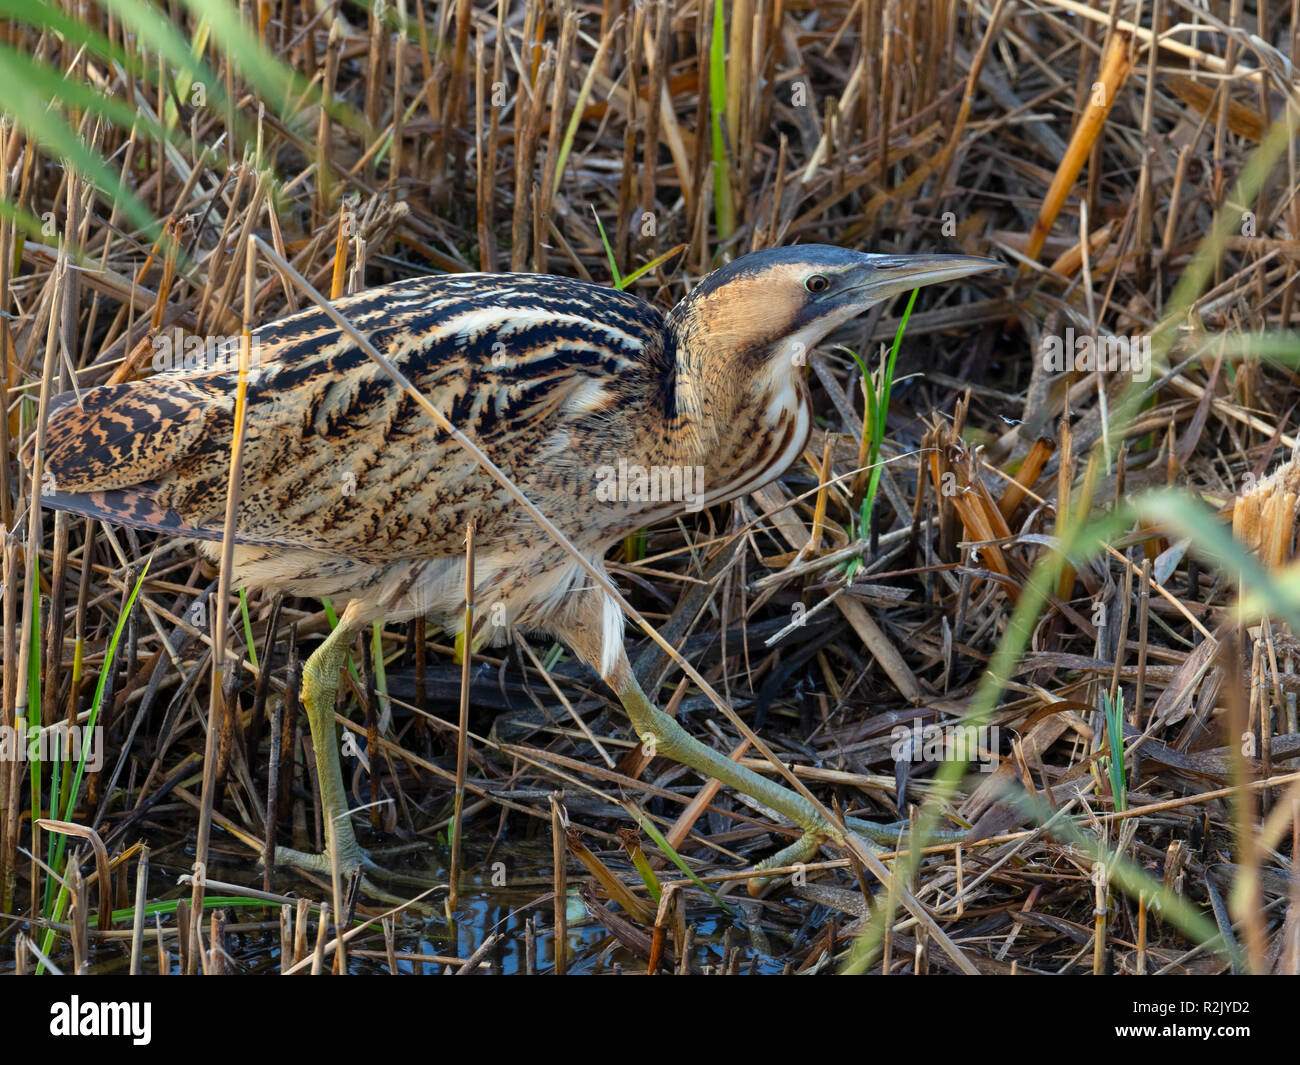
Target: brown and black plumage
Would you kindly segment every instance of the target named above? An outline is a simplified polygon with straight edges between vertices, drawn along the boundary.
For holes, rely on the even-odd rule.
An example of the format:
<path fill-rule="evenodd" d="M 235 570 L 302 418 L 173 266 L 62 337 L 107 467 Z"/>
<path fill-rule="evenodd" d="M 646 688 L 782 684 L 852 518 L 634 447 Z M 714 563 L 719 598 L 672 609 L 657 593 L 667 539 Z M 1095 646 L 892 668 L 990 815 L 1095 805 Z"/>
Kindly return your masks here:
<path fill-rule="evenodd" d="M 597 492 L 603 471 L 619 466 L 702 470 L 705 506 L 737 497 L 779 476 L 802 453 L 812 422 L 804 371 L 806 353 L 831 330 L 895 292 L 996 267 L 996 262 L 959 256 L 871 256 L 826 245 L 753 252 L 712 273 L 666 315 L 637 297 L 593 284 L 544 275 L 450 275 L 400 282 L 337 301 L 334 305 L 462 434 L 474 441 L 600 573 L 607 550 L 631 532 L 686 509 L 683 499 L 609 499 Z M 659 751 L 759 798 L 806 830 L 801 855 L 834 832 L 802 797 L 742 768 L 692 738 L 644 697 L 626 661 L 619 608 L 480 464 L 324 312 L 316 308 L 265 326 L 254 333 L 233 566 L 236 583 L 347 603 L 339 626 L 308 662 L 303 683 L 327 816 L 327 843 L 346 872 L 363 861 L 346 814 L 332 713 L 337 676 L 350 634 L 368 621 L 428 615 L 451 632 L 463 624 L 465 529 L 474 523 L 477 615 L 493 623 L 473 636 L 501 643 L 512 628 L 553 633 L 603 676 L 620 696 L 640 736 L 652 735 Z M 218 558 L 225 516 L 238 374 L 233 357 L 217 365 L 59 397 L 49 414 L 42 496 L 45 505 L 199 540 L 210 558 Z"/>

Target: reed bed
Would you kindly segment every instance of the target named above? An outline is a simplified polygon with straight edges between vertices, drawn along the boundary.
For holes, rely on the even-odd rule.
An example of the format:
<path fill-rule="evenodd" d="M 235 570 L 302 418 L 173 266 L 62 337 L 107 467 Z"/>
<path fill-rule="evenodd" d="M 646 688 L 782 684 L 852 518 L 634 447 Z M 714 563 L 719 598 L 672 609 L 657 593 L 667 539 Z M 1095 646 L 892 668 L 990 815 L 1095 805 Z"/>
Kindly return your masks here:
<path fill-rule="evenodd" d="M 659 2 L 150 2 L 146 21 L 117 0 L 5 8 L 0 66 L 21 90 L 0 101 L 0 331 L 9 397 L 1 427 L 3 726 L 100 728 L 103 764 L 0 761 L 0 957 L 19 972 L 660 972 L 1297 973 L 1300 969 L 1299 592 L 1295 556 L 1299 218 L 1295 4 L 974 0 Z M 1002 257 L 1012 270 L 921 291 L 886 375 L 906 300 L 880 307 L 810 359 L 818 426 L 801 463 L 757 494 L 630 538 L 612 568 L 635 603 L 831 810 L 898 827 L 866 860 L 830 850 L 750 895 L 749 869 L 790 837 L 762 809 L 642 750 L 597 679 L 528 633 L 462 667 L 451 641 L 422 622 L 381 628 L 355 646 L 339 709 L 363 839 L 403 880 L 387 901 L 257 864 L 279 842 L 320 849 L 319 807 L 295 671 L 329 626 L 332 604 L 233 595 L 218 605 L 218 575 L 183 541 L 43 510 L 19 449 L 34 445 L 52 394 L 153 373 L 162 342 L 179 352 L 305 306 L 303 291 L 266 247 L 326 296 L 431 272 L 529 270 L 616 283 L 665 308 L 718 263 L 755 248 L 811 242 L 898 253 L 945 250 Z M 648 641 L 631 656 L 645 687 L 697 735 L 761 772 L 775 772 Z M 1117 369 L 1073 358 L 1097 338 L 1126 338 L 1146 364 Z M 231 663 L 214 693 L 214 652 Z"/>

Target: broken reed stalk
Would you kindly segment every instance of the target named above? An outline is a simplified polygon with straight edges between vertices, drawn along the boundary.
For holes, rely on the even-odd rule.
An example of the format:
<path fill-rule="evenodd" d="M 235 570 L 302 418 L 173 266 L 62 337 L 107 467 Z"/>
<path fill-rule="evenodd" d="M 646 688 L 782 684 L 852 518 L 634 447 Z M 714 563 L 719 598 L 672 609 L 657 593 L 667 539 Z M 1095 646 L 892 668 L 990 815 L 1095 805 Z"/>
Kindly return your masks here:
<path fill-rule="evenodd" d="M 1027 259 L 1037 259 L 1059 213 L 1069 196 L 1078 175 L 1097 142 L 1114 102 L 1132 70 L 1135 61 L 1132 34 L 1119 29 L 1111 35 L 1101 60 L 1099 74 L 1088 97 L 1087 105 L 1049 187 L 1031 231 L 1025 254 Z M 1028 273 L 1028 264 L 1022 264 L 1022 272 Z"/>

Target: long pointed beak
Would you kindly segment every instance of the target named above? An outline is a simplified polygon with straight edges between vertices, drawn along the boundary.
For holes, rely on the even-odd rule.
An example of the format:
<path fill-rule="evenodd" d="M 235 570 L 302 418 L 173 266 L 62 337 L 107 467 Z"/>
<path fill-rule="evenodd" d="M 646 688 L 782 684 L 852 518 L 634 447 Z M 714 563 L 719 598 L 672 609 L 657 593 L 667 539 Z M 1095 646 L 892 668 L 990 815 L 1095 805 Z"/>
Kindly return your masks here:
<path fill-rule="evenodd" d="M 922 286 L 953 280 L 993 269 L 1006 269 L 1006 264 L 994 259 L 961 255 L 934 254 L 901 256 L 871 255 L 855 272 L 860 269 L 862 278 L 860 282 L 839 291 L 839 295 L 851 298 L 856 302 L 873 303 Z"/>

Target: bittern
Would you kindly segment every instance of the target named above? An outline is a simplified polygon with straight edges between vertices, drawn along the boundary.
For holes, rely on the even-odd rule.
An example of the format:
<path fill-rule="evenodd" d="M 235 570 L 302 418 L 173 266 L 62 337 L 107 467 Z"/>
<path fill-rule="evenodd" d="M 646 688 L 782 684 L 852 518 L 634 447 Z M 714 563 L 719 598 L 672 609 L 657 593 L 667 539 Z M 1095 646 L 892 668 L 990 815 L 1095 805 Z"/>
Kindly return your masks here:
<path fill-rule="evenodd" d="M 407 280 L 340 299 L 332 305 L 556 526 L 599 575 L 609 549 L 637 530 L 685 511 L 737 498 L 781 476 L 804 450 L 812 423 L 805 356 L 832 330 L 896 293 L 998 267 L 994 260 L 952 255 L 884 256 L 812 244 L 754 252 L 713 271 L 667 314 L 629 293 L 552 275 L 458 274 Z M 327 854 L 276 851 L 278 860 L 329 872 L 331 851 L 345 874 L 368 862 L 350 823 L 334 720 L 337 681 L 352 637 L 365 624 L 427 616 L 452 634 L 464 628 L 467 525 L 474 526 L 474 596 L 484 629 L 466 635 L 466 644 L 503 642 L 512 629 L 552 634 L 595 670 L 618 696 L 636 732 L 660 753 L 759 800 L 797 825 L 805 835 L 777 858 L 811 854 L 823 840 L 843 838 L 807 799 L 711 750 L 656 707 L 640 687 L 625 654 L 621 608 L 451 433 L 332 317 L 317 307 L 264 326 L 253 333 L 233 571 L 236 585 L 347 603 L 338 624 L 304 664 L 302 690 L 317 762 Z M 198 539 L 210 560 L 220 558 L 235 422 L 236 368 L 228 362 L 60 396 L 49 413 L 43 504 L 119 523 Z M 609 469 L 704 471 L 689 500 L 663 492 L 609 491 Z"/>

